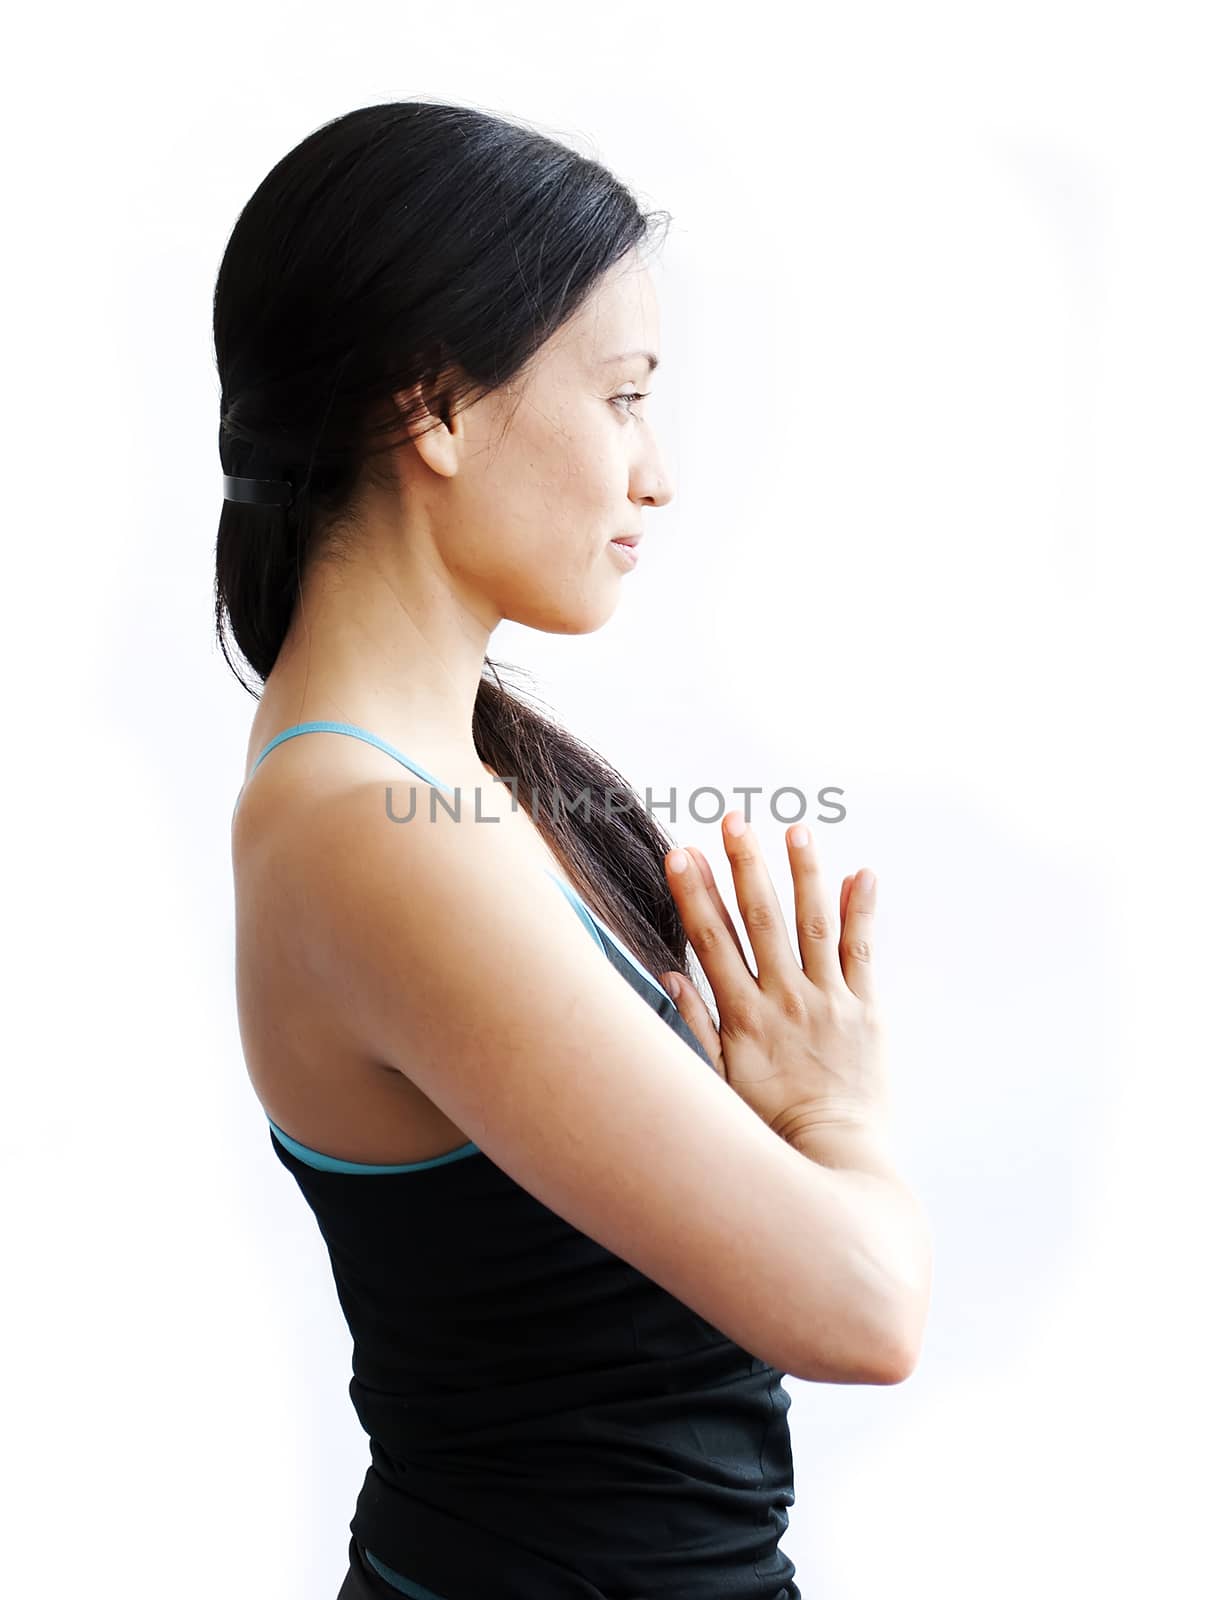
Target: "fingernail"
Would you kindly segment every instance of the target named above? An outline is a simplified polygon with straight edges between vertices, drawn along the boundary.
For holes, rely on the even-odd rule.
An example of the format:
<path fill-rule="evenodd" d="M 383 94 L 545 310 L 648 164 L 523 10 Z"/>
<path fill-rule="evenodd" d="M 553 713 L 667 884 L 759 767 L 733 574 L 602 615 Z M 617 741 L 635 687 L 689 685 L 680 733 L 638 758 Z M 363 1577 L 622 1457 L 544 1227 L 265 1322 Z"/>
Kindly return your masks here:
<path fill-rule="evenodd" d="M 865 871 L 861 876 L 859 880 L 859 892 L 865 896 L 869 895 L 873 892 L 875 885 L 875 877 L 873 873 L 869 871 Z"/>
<path fill-rule="evenodd" d="M 685 851 L 679 849 L 668 859 L 672 870 L 678 874 L 682 873 L 687 870 L 689 863 L 689 859 Z"/>
<path fill-rule="evenodd" d="M 737 811 L 728 815 L 726 823 L 727 830 L 732 836 L 739 837 L 745 832 L 745 821 L 742 814 Z"/>
<path fill-rule="evenodd" d="M 797 848 L 802 848 L 807 846 L 809 842 L 809 832 L 806 826 L 799 825 L 795 828 L 791 836 L 793 846 Z"/>
<path fill-rule="evenodd" d="M 661 980 L 663 985 L 670 997 L 674 1000 L 678 999 L 679 987 L 677 980 L 670 974 L 665 974 Z"/>

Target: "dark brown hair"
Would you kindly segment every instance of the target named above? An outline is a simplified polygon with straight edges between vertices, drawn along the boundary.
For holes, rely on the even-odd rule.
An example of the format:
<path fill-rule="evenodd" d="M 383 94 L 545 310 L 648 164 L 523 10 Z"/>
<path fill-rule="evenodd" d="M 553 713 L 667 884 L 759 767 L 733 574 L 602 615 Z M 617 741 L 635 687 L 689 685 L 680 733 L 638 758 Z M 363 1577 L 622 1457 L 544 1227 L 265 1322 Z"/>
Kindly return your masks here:
<path fill-rule="evenodd" d="M 405 420 L 397 395 L 420 384 L 452 410 L 465 399 L 513 383 L 548 338 L 576 312 L 604 274 L 671 220 L 667 212 L 643 213 L 628 189 L 601 164 L 508 119 L 454 104 L 413 101 L 378 104 L 348 112 L 313 131 L 272 168 L 241 211 L 223 255 L 214 292 L 214 341 L 221 391 L 220 455 L 225 473 L 290 480 L 295 489 L 288 509 L 223 501 L 216 545 L 216 630 L 224 657 L 241 684 L 258 699 L 286 637 L 307 563 L 341 537 L 361 478 L 378 472 L 377 456 L 403 443 Z M 487 656 L 474 707 L 473 734 L 478 756 L 504 778 L 517 778 L 522 802 L 537 794 L 539 827 L 594 907 L 656 978 L 666 969 L 688 971 L 686 935 L 665 878 L 663 856 L 673 843 L 621 776 L 599 755 L 501 681 L 497 665 Z M 226 624 L 261 688 L 249 684 L 230 652 Z M 591 802 L 570 812 L 555 796 L 579 797 L 587 789 Z"/>

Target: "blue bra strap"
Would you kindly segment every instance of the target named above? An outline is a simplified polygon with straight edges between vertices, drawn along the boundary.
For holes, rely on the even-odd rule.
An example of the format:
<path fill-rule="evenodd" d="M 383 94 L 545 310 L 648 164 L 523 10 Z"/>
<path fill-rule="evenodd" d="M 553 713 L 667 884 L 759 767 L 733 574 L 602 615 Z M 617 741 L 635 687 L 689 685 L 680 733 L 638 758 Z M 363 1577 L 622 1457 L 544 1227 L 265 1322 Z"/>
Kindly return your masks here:
<path fill-rule="evenodd" d="M 549 869 L 544 868 L 558 885 L 582 918 L 592 936 L 602 945 L 599 929 L 608 938 L 643 977 L 671 1004 L 671 998 L 659 982 L 642 964 L 608 926 L 595 916 L 567 883 Z"/>
<path fill-rule="evenodd" d="M 281 732 L 265 747 L 252 767 L 252 775 L 264 758 L 278 745 L 289 738 L 308 732 L 320 731 L 341 733 L 359 738 L 373 745 L 392 757 L 427 783 L 453 793 L 453 788 L 435 777 L 378 736 L 354 725 L 331 721 L 312 721 L 296 725 Z"/>
<path fill-rule="evenodd" d="M 253 766 L 251 776 L 272 749 L 289 738 L 312 731 L 338 732 L 359 738 L 383 751 L 426 782 L 453 794 L 453 787 L 445 784 L 378 736 L 355 725 L 332 721 L 312 721 L 293 726 L 281 732 L 262 751 Z M 599 930 L 605 934 L 643 977 L 667 1000 L 671 998 L 655 978 L 627 948 L 611 929 L 593 914 L 567 883 L 549 869 L 545 869 L 565 894 L 595 940 L 603 948 Z"/>

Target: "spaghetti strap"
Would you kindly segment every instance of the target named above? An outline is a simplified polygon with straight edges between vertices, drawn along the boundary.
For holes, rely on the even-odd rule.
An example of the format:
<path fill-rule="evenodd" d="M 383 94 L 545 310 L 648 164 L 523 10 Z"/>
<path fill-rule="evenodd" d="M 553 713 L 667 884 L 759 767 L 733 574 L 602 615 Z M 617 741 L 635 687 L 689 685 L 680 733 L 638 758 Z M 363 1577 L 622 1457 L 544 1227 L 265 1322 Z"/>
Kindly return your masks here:
<path fill-rule="evenodd" d="M 354 725 L 332 721 L 312 721 L 293 726 L 283 731 L 270 741 L 258 757 L 252 768 L 251 776 L 269 753 L 277 746 L 288 739 L 304 733 L 320 731 L 340 733 L 359 738 L 377 747 L 429 784 L 453 793 L 453 787 L 446 784 L 372 732 Z"/>
<path fill-rule="evenodd" d="M 374 733 L 355 725 L 335 721 L 317 720 L 291 726 L 274 737 L 259 754 L 251 770 L 251 777 L 268 754 L 281 743 L 298 735 L 313 732 L 334 732 L 356 737 L 380 749 L 428 784 L 453 794 L 454 790 Z M 616 935 L 586 904 L 564 880 L 548 868 L 544 869 L 565 895 L 597 943 L 601 943 L 599 930 L 608 937 L 653 988 L 669 1002 L 671 997 Z M 234 808 L 235 815 L 245 789 L 245 783 Z"/>
<path fill-rule="evenodd" d="M 335 732 L 358 738 L 380 749 L 431 786 L 444 790 L 448 794 L 453 794 L 453 787 L 446 784 L 372 732 L 354 725 L 335 721 L 316 720 L 291 726 L 274 737 L 260 753 L 252 767 L 251 772 L 238 794 L 231 816 L 232 823 L 246 788 L 258 767 L 271 751 L 283 742 L 298 735 L 313 732 Z"/>

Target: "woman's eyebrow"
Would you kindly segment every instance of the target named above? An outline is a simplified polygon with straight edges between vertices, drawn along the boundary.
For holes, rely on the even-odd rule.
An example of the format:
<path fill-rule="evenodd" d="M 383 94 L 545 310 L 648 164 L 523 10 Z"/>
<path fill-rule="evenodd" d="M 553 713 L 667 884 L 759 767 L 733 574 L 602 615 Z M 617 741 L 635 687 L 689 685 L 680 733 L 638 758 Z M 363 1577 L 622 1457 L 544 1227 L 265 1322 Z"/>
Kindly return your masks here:
<path fill-rule="evenodd" d="M 645 349 L 624 352 L 607 358 L 602 364 L 607 365 L 640 357 L 646 358 L 648 372 L 653 373 L 659 364 L 659 357 L 653 352 Z"/>

